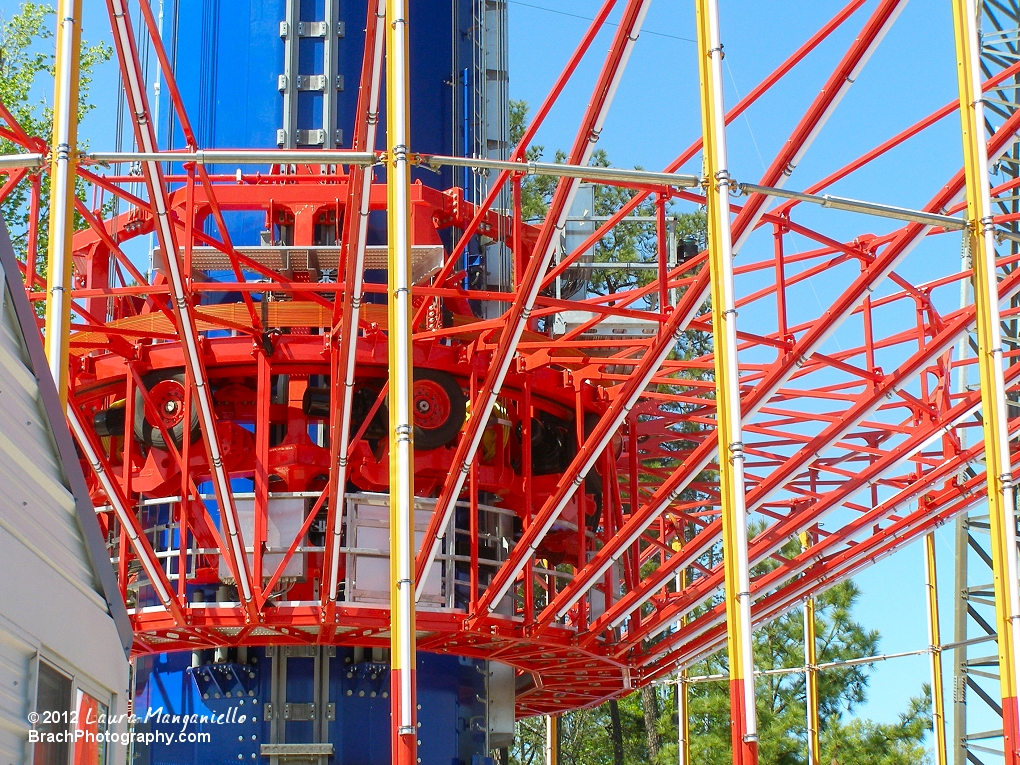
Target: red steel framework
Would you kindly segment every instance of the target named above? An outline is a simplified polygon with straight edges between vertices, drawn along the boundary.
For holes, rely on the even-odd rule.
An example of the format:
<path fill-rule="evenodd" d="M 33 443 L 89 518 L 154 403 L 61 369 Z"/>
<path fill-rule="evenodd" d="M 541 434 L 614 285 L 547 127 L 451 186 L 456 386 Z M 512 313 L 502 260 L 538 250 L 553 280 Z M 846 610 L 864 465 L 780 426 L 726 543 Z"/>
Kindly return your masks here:
<path fill-rule="evenodd" d="M 708 250 L 670 264 L 663 214 L 706 205 L 705 188 L 676 173 L 700 155 L 702 141 L 686 146 L 662 173 L 557 170 L 525 162 L 525 150 L 602 32 L 612 37 L 566 163 L 586 167 L 638 37 L 650 0 L 605 0 L 511 157 L 512 167 L 493 163 L 485 201 L 471 204 L 460 191 L 411 185 L 410 238 L 421 269 L 412 288 L 416 493 L 433 512 L 420 525 L 415 579 L 421 596 L 433 569 L 450 566 L 454 524 L 465 528 L 463 597 L 416 610 L 418 649 L 504 660 L 530 679 L 518 693 L 518 714 L 556 713 L 626 694 L 726 646 L 725 560 L 743 551 L 723 539 L 714 358 L 705 339 L 713 334 Z M 388 647 L 391 621 L 386 604 L 358 602 L 343 585 L 353 553 L 345 531 L 345 497 L 389 490 L 386 420 L 388 328 L 383 285 L 365 280 L 374 256 L 366 234 L 368 215 L 388 208 L 383 168 L 393 159 L 376 147 L 386 2 L 371 3 L 353 146 L 349 152 L 221 152 L 197 145 L 148 3 L 107 2 L 138 153 L 78 155 L 73 166 L 99 202 L 74 204 L 89 227 L 75 233 L 68 393 L 70 420 L 94 479 L 91 487 L 134 619 L 137 653 L 248 644 L 327 643 Z M 986 500 L 981 390 L 959 390 L 954 381 L 980 360 L 953 354 L 984 318 L 958 297 L 972 274 L 930 254 L 958 251 L 966 182 L 962 170 L 929 191 L 923 210 L 873 209 L 901 220 L 887 233 L 871 234 L 876 219 L 858 215 L 858 236 L 829 235 L 816 221 L 843 214 L 803 215 L 805 201 L 839 206 L 826 189 L 959 112 L 959 101 L 941 108 L 790 199 L 772 205 L 906 3 L 882 0 L 867 14 L 852 0 L 724 115 L 731 124 L 848 24 L 857 33 L 761 178 L 728 180 L 733 245 L 739 402 L 752 622 L 761 625 Z M 556 297 L 556 281 L 649 198 L 660 203 L 655 257 L 632 290 L 566 300 Z M 132 29 L 140 12 L 189 149 L 159 153 Z M 560 236 L 583 178 L 632 190 L 634 198 L 571 252 L 561 251 Z M 467 289 L 459 255 L 477 235 L 507 248 L 514 280 L 503 289 Z M 226 212 L 260 211 L 279 246 L 235 247 L 227 234 Z M 525 174 L 561 174 L 544 221 L 522 221 L 521 184 Z M 283 493 L 309 499 L 297 536 L 269 544 L 269 507 Z M 481 544 L 486 506 L 513 514 L 514 530 L 498 555 Z M 27 233 L 26 288 L 35 301 L 46 301 L 34 218 Z M 157 269 L 146 279 L 125 252 L 127 241 L 152 233 L 158 242 Z M 39 168 L 4 164 L 0 199 L 22 182 L 38 206 Z M 0 135 L 34 156 L 48 151 L 2 108 Z M 1016 255 L 996 260 L 999 305 L 1020 294 Z M 1020 115 L 1013 114 L 986 137 L 992 162 L 1014 145 Z M 227 597 L 193 604 L 189 585 L 227 582 Z M 234 496 L 238 479 L 251 480 L 251 523 L 247 528 Z M 1006 352 L 1005 395 L 1020 393 L 1020 370 Z M 980 84 L 986 91 L 1020 74 L 1015 63 Z M 555 318 L 567 311 L 583 312 L 583 321 L 554 332 Z M 114 196 L 128 211 L 104 219 L 100 202 Z M 154 532 L 147 507 L 170 507 L 167 521 Z M 304 575 L 293 581 L 283 573 L 292 559 L 303 559 Z M 458 160 L 412 154 L 412 162 L 442 166 Z M 1011 411 L 1003 438 L 1016 436 L 1020 421 Z M 993 197 L 1017 193 L 1012 181 L 990 189 Z M 812 312 L 811 289 L 829 298 Z M 814 541 L 808 549 L 793 541 L 806 531 Z"/>

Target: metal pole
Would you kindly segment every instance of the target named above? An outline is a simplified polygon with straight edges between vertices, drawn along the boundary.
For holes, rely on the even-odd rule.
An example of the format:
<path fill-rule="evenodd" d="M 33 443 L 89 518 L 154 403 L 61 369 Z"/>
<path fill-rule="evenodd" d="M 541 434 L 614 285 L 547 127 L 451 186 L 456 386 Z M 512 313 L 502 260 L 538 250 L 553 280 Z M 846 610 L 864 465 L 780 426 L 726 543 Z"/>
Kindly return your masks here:
<path fill-rule="evenodd" d="M 947 752 L 942 670 L 941 641 L 939 618 L 936 559 L 934 533 L 930 533 L 925 537 L 924 554 L 927 599 L 928 631 L 929 635 L 932 703 L 932 722 L 936 760 L 935 765 L 947 765 Z"/>
<path fill-rule="evenodd" d="M 355 165 L 365 167 L 379 164 L 379 156 L 373 151 L 304 149 L 198 149 L 191 151 L 90 152 L 87 156 L 93 163 L 113 165 L 152 161 L 181 163 L 190 162 L 200 165 L 230 164 L 239 165 L 294 164 L 321 165 L 328 164 Z"/>
<path fill-rule="evenodd" d="M 723 103 L 722 54 L 719 25 L 718 0 L 696 0 L 697 30 L 706 193 L 708 248 L 711 279 L 712 321 L 714 345 L 720 499 L 723 541 L 728 653 L 730 673 L 733 761 L 735 765 L 757 765 L 758 757 L 747 540 L 744 470 L 736 336 L 736 324 L 729 203 L 731 182 L 728 170 Z"/>
<path fill-rule="evenodd" d="M 700 184 L 696 175 L 641 170 L 637 169 L 596 167 L 584 165 L 528 161 L 492 160 L 474 157 L 460 157 L 437 155 L 415 155 L 415 159 L 434 168 L 438 168 L 443 166 L 506 171 L 528 175 L 577 178 L 583 180 L 597 180 L 642 183 L 680 188 L 691 188 Z"/>
<path fill-rule="evenodd" d="M 998 303 L 998 289 L 991 208 L 984 112 L 980 86 L 979 47 L 975 0 L 953 0 L 953 11 L 959 88 L 970 249 L 973 262 L 974 299 L 977 319 L 978 361 L 981 388 L 991 550 L 998 644 L 1005 764 L 1019 764 L 1017 689 L 1018 598 L 1016 521 L 1006 418 L 1006 404 L 1002 364 L 1002 342 Z"/>
<path fill-rule="evenodd" d="M 559 715 L 550 714 L 546 716 L 545 765 L 559 765 L 560 729 L 560 720 Z"/>
<path fill-rule="evenodd" d="M 689 715 L 688 708 L 688 687 L 687 680 L 688 670 L 684 669 L 678 674 L 677 682 L 678 734 L 678 765 L 690 765 Z"/>
<path fill-rule="evenodd" d="M 45 343 L 49 367 L 63 405 L 67 404 L 69 340 L 71 305 L 72 260 L 70 256 L 74 226 L 74 191 L 77 147 L 81 0 L 59 0 L 57 10 L 58 26 L 56 46 L 52 145 L 47 285 L 48 297 L 46 309 Z"/>
<path fill-rule="evenodd" d="M 386 49 L 388 238 L 388 327 L 390 450 L 389 457 L 390 505 L 392 761 L 393 765 L 417 765 L 416 635 L 415 631 L 413 422 L 411 408 L 412 361 L 411 322 L 412 311 L 411 296 L 410 168 L 408 159 L 409 117 L 407 0 L 387 0 Z"/>
<path fill-rule="evenodd" d="M 687 680 L 690 671 L 685 667 L 678 672 L 676 681 L 677 685 L 678 741 L 678 765 L 691 765 L 690 752 L 689 701 L 689 692 Z M 685 569 L 676 575 L 676 589 L 679 594 L 687 584 L 687 571 Z M 680 626 L 686 625 L 687 620 L 686 614 L 680 621 Z"/>
<path fill-rule="evenodd" d="M 966 690 L 967 647 L 966 643 L 967 627 L 967 576 L 969 547 L 968 514 L 961 514 L 955 522 L 954 533 L 955 539 L 954 596 L 954 641 L 957 645 L 953 652 L 954 662 L 953 687 L 953 725 L 954 747 L 953 765 L 967 765 L 967 748 L 966 735 L 967 723 Z M 964 428 L 957 432 L 964 433 Z"/>
<path fill-rule="evenodd" d="M 25 168 L 35 170 L 41 168 L 45 161 L 43 154 L 33 153 L 27 154 L 15 154 L 0 156 L 0 169 L 5 170 L 11 170 Z"/>
<path fill-rule="evenodd" d="M 741 194 L 748 195 L 753 193 L 810 203 L 833 209 L 872 215 L 911 222 L 917 222 L 954 230 L 963 230 L 967 225 L 963 219 L 952 216 L 926 212 L 902 207 L 853 199 L 825 194 L 821 195 L 792 191 L 749 183 L 740 183 L 736 185 Z"/>
<path fill-rule="evenodd" d="M 818 708 L 817 657 L 815 622 L 815 605 L 814 598 L 808 598 L 805 604 L 803 615 L 804 615 L 805 672 L 806 692 L 805 696 L 806 704 L 808 765 L 820 765 L 820 732 Z"/>

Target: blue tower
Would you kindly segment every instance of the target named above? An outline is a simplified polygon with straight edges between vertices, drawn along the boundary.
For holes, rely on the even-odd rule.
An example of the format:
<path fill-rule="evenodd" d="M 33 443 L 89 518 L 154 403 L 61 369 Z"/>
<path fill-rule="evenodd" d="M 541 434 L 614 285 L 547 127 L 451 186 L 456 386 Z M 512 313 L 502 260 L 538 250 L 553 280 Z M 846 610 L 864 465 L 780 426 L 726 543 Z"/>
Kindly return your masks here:
<path fill-rule="evenodd" d="M 141 730 L 159 735 L 159 744 L 134 749 L 134 762 L 144 765 L 188 765 L 194 763 L 267 763 L 271 765 L 374 765 L 390 761 L 390 715 L 388 651 L 363 645 L 239 646 L 208 651 L 166 653 L 137 659 L 135 708 Z M 163 39 L 200 148 L 343 148 L 351 146 L 369 6 L 365 0 L 168 0 L 163 8 Z M 416 152 L 505 158 L 508 148 L 505 3 L 488 0 L 416 0 L 410 9 L 412 148 Z M 512 740 L 514 713 L 514 673 L 511 667 L 487 659 L 419 653 L 418 665 L 420 761 L 425 765 L 480 765 Z M 449 169 L 439 173 L 415 169 L 414 179 L 438 189 L 461 188 L 466 199 L 475 200 L 486 190 L 484 177 Z M 264 243 L 267 216 L 253 211 L 225 212 L 232 243 L 252 247 Z M 159 100 L 160 143 L 166 149 L 184 148 L 187 143 L 165 90 Z M 212 586 L 188 591 L 192 602 L 228 600 L 230 596 Z M 370 230 L 370 243 L 383 241 L 384 220 Z M 471 257 L 480 265 L 485 250 L 476 244 Z M 221 166 L 211 172 L 234 173 L 236 168 Z"/>

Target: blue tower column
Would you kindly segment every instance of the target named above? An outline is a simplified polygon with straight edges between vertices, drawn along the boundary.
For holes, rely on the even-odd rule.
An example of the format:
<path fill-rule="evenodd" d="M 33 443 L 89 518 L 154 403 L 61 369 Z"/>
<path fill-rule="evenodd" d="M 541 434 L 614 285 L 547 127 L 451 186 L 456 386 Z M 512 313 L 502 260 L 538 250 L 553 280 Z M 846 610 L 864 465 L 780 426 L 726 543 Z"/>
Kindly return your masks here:
<path fill-rule="evenodd" d="M 389 653 L 381 647 L 253 645 L 210 651 L 159 654 L 136 659 L 136 709 L 139 732 L 149 732 L 151 744 L 137 747 L 133 763 L 159 765 L 254 762 L 285 765 L 372 765 L 389 762 L 390 738 Z M 201 148 L 347 147 L 353 132 L 368 9 L 368 0 L 165 0 L 163 34 L 179 89 Z M 414 0 L 409 11 L 410 48 L 411 150 L 437 154 L 473 153 L 486 143 L 478 83 L 487 76 L 476 25 L 480 0 Z M 483 765 L 491 750 L 507 746 L 513 737 L 514 672 L 504 664 L 420 652 L 416 661 L 422 765 Z M 262 245 L 267 216 L 261 211 L 228 210 L 224 213 L 233 244 L 250 247 Z M 159 101 L 159 139 L 162 149 L 181 149 L 186 144 L 164 88 Z M 442 190 L 462 185 L 471 199 L 474 178 L 414 168 L 411 179 Z M 369 244 L 384 242 L 382 219 L 371 222 Z M 213 582 L 194 598 L 223 600 Z M 212 173 L 235 173 L 235 166 L 210 167 Z"/>

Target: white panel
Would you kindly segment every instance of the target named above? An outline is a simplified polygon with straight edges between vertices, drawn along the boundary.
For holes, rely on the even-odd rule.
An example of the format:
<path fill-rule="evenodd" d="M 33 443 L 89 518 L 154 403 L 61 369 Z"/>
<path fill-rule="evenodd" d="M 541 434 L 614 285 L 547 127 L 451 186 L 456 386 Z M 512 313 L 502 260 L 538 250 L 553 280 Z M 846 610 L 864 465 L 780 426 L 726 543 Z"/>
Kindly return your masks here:
<path fill-rule="evenodd" d="M 306 501 L 304 497 L 270 497 L 268 504 L 266 536 L 266 546 L 275 549 L 288 549 L 300 530 L 305 519 Z M 243 541 L 247 549 L 251 550 L 254 537 L 254 498 L 235 494 L 234 499 Z M 305 556 L 296 553 L 290 559 L 281 576 L 288 577 L 303 577 Z M 275 572 L 284 557 L 284 553 L 270 553 L 263 556 L 263 579 L 269 579 Z M 234 578 L 224 555 L 220 556 L 219 575 L 222 580 Z M 253 552 L 247 554 L 249 571 L 253 571 Z"/>
<path fill-rule="evenodd" d="M 389 524 L 388 496 L 381 495 L 374 501 L 350 500 L 348 515 L 348 544 L 358 551 L 349 557 L 348 580 L 348 598 L 356 602 L 369 602 L 374 603 L 389 602 L 390 595 Z M 446 600 L 443 596 L 442 575 L 443 565 L 433 565 L 431 569 L 420 599 L 421 604 L 445 606 Z M 434 500 L 427 508 L 419 506 L 430 501 L 418 499 L 416 503 L 415 518 L 415 549 L 418 553 L 433 512 Z"/>
<path fill-rule="evenodd" d="M 4 765 L 25 762 L 26 755 L 28 730 L 27 715 L 31 701 L 31 667 L 36 651 L 31 645 L 17 637 L 0 624 L 0 762 Z"/>
<path fill-rule="evenodd" d="M 2 331 L 0 335 L 0 487 L 0 526 L 34 552 L 38 557 L 93 601 L 105 608 L 104 602 L 96 592 L 94 577 L 78 523 L 73 496 L 67 488 L 50 429 L 40 402 L 37 382 L 25 363 L 26 355 L 11 300 L 5 299 L 2 311 Z"/>
<path fill-rule="evenodd" d="M 47 655 L 76 675 L 86 676 L 97 686 L 125 696 L 127 688 L 128 664 L 120 643 L 115 623 L 104 607 L 85 595 L 68 580 L 5 530 L 0 528 L 0 610 L 0 629 L 7 619 Z"/>

